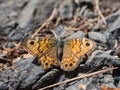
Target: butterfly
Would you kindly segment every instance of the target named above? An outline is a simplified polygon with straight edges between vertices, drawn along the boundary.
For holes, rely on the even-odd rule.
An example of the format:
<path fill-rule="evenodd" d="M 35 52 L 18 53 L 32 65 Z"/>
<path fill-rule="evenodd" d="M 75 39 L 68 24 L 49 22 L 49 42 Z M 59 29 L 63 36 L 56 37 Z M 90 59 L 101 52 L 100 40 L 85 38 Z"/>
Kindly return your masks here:
<path fill-rule="evenodd" d="M 95 49 L 96 45 L 97 44 L 93 41 L 89 39 L 85 38 L 81 38 L 65 39 L 65 40 L 60 38 L 60 39 L 51 38 L 43 37 L 41 38 L 37 37 L 33 37 L 35 38 L 28 39 L 25 43 L 25 47 L 29 50 L 31 54 L 37 57 L 38 57 L 39 60 L 38 60 L 41 64 L 43 69 L 46 70 L 47 70 L 54 67 L 59 67 L 59 65 L 61 69 L 65 71 L 72 71 L 76 69 L 80 63 L 80 59 L 84 57 L 86 55 L 90 53 Z M 60 55 L 59 51 L 63 51 L 61 52 L 62 54 Z"/>

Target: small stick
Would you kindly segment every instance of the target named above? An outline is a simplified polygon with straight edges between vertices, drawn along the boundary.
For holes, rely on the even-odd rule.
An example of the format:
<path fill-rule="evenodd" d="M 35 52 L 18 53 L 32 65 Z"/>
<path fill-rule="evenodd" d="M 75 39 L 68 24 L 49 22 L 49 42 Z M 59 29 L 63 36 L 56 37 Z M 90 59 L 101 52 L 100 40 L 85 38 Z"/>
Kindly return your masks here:
<path fill-rule="evenodd" d="M 99 5 L 99 1 L 97 0 L 95 0 L 96 8 L 96 9 L 98 12 L 98 13 L 103 20 L 104 24 L 107 25 L 107 23 L 103 15 L 100 10 Z"/>
<path fill-rule="evenodd" d="M 117 67 L 113 68 L 109 68 L 104 70 L 102 70 L 95 72 L 87 74 L 80 76 L 67 80 L 54 84 L 44 87 L 40 89 L 37 90 L 43 90 L 53 87 L 66 83 L 79 79 L 86 78 L 84 77 L 89 77 L 102 73 L 104 73 L 111 70 L 117 69 Z"/>

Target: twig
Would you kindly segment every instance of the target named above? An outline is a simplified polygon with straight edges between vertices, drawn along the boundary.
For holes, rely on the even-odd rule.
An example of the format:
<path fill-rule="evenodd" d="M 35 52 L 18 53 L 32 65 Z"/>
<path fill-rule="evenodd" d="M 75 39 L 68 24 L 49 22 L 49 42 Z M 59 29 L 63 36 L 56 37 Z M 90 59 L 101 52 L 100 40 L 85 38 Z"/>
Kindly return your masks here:
<path fill-rule="evenodd" d="M 53 87 L 57 86 L 61 84 L 67 83 L 75 80 L 80 79 L 87 77 L 93 76 L 101 73 L 104 73 L 111 70 L 117 69 L 117 67 L 115 68 L 110 68 L 103 70 L 91 73 L 80 76 L 67 80 L 54 84 L 44 87 L 38 90 L 43 90 Z"/>
<path fill-rule="evenodd" d="M 70 26 L 68 27 L 64 26 L 65 29 L 68 30 L 76 31 L 81 30 L 86 27 L 89 26 L 89 23 L 86 23 L 82 25 L 77 28 L 75 28 Z"/>
<path fill-rule="evenodd" d="M 33 37 L 39 33 L 41 29 L 42 29 L 47 25 L 49 25 L 51 21 L 55 18 L 56 15 L 57 17 L 58 12 L 57 14 L 57 9 L 55 8 L 52 13 L 50 17 L 43 23 L 41 27 L 40 26 L 32 36 Z"/>
<path fill-rule="evenodd" d="M 96 9 L 98 12 L 98 13 L 103 20 L 104 24 L 107 25 L 107 23 L 103 15 L 100 10 L 99 5 L 99 1 L 97 0 L 95 0 L 96 8 Z"/>
<path fill-rule="evenodd" d="M 113 48 L 116 48 L 118 46 L 118 42 L 115 38 L 115 43 Z"/>
<path fill-rule="evenodd" d="M 55 27 L 58 26 L 61 20 L 61 17 L 58 17 L 56 23 L 55 22 Z"/>

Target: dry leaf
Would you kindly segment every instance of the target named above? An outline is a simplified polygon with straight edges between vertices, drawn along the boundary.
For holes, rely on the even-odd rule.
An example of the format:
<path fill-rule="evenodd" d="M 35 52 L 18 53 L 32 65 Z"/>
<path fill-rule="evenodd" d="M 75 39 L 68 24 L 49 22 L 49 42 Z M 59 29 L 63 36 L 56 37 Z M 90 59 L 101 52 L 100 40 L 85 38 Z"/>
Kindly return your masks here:
<path fill-rule="evenodd" d="M 120 88 L 113 88 L 106 86 L 101 86 L 101 90 L 120 90 Z"/>

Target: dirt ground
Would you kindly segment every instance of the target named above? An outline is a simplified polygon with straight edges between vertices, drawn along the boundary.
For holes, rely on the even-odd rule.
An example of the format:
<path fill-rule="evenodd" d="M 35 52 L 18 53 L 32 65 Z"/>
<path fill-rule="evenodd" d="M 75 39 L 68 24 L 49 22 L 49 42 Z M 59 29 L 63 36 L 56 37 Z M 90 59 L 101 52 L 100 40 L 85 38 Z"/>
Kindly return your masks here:
<path fill-rule="evenodd" d="M 120 0 L 0 0 L 0 90 L 120 90 L 120 30 Z M 68 59 L 59 65 L 60 67 L 55 64 L 56 67 L 48 66 L 53 61 L 49 61 L 47 57 L 51 58 L 58 57 L 54 60 L 61 60 L 58 62 L 62 62 L 62 57 L 66 56 L 71 57 L 67 54 L 73 55 L 72 58 Z M 76 67 L 68 70 L 63 69 L 68 67 L 69 62 L 71 68 L 74 63 L 74 61 L 71 66 L 71 60 L 75 61 L 75 62 L 80 61 L 75 66 Z M 52 46 L 53 38 L 58 42 L 55 46 Z M 44 70 L 44 65 L 52 68 L 47 69 L 49 70 Z M 92 43 L 96 44 L 88 48 L 87 46 Z M 30 45 L 34 45 L 29 47 L 27 41 L 30 41 L 31 39 Z M 70 39 L 71 43 L 66 44 L 65 42 L 69 41 Z M 44 62 L 40 61 L 44 59 L 41 58 L 44 56 L 45 60 Z M 59 45 L 61 49 L 55 48 L 53 47 L 58 47 Z M 79 55 L 81 51 L 84 55 Z M 87 38 L 88 41 L 85 41 L 84 38 Z M 84 43 L 88 42 L 85 47 Z M 41 38 L 45 38 L 42 42 Z M 62 64 L 64 65 L 66 62 L 65 67 L 61 65 Z M 59 43 L 61 40 L 63 44 Z M 36 37 L 40 39 L 38 41 Z M 46 37 L 48 39 L 48 43 L 47 41 Z M 45 49 L 48 48 L 48 51 Z M 59 57 L 56 55 L 59 54 Z M 74 51 L 75 53 L 73 56 Z"/>

